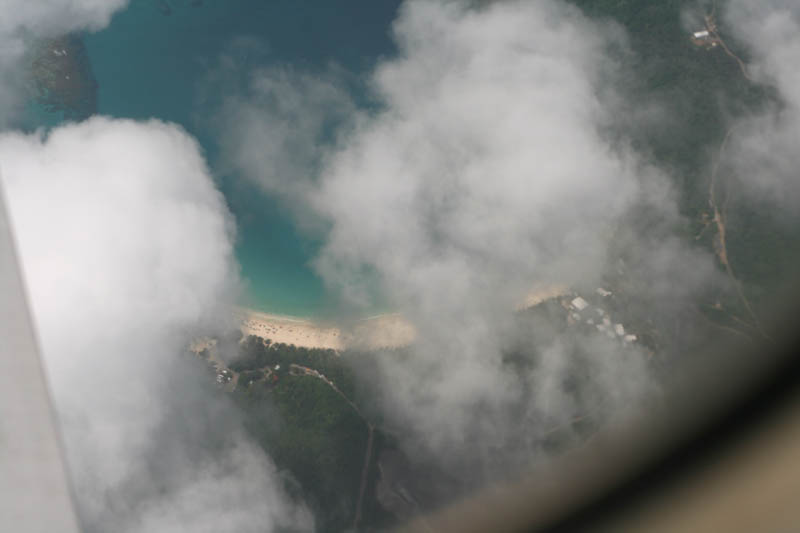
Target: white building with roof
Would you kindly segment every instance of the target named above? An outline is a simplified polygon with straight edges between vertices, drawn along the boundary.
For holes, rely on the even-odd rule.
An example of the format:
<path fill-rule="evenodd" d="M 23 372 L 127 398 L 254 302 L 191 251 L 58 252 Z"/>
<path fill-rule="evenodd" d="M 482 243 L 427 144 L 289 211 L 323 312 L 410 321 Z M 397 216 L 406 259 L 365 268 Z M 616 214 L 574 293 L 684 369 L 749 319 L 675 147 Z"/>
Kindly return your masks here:
<path fill-rule="evenodd" d="M 588 302 L 579 296 L 578 296 L 571 301 L 571 306 L 579 311 L 581 311 L 585 309 L 589 306 Z"/>

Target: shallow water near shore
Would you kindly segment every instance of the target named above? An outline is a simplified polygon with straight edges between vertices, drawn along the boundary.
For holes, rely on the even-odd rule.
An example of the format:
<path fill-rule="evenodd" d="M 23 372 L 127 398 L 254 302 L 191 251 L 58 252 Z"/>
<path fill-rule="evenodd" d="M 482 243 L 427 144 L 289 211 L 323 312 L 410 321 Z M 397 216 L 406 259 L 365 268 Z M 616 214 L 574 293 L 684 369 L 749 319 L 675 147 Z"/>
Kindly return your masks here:
<path fill-rule="evenodd" d="M 235 176 L 219 173 L 219 154 L 212 122 L 213 104 L 200 96 L 208 87 L 209 73 L 217 64 L 222 53 L 232 54 L 232 44 L 244 38 L 254 41 L 265 53 L 236 59 L 249 67 L 290 64 L 300 69 L 321 70 L 333 62 L 358 75 L 369 71 L 379 58 L 394 53 L 389 32 L 399 2 L 354 1 L 340 4 L 322 0 L 309 2 L 241 0 L 133 0 L 128 8 L 114 17 L 106 29 L 83 37 L 97 85 L 97 113 L 114 117 L 140 119 L 153 118 L 178 123 L 198 139 L 237 223 L 236 254 L 246 286 L 246 299 L 242 304 L 267 312 L 304 317 L 328 317 L 340 307 L 336 297 L 327 290 L 311 264 L 320 243 L 297 231 L 288 213 L 253 185 Z M 36 111 L 36 123 L 51 126 L 57 121 Z"/>

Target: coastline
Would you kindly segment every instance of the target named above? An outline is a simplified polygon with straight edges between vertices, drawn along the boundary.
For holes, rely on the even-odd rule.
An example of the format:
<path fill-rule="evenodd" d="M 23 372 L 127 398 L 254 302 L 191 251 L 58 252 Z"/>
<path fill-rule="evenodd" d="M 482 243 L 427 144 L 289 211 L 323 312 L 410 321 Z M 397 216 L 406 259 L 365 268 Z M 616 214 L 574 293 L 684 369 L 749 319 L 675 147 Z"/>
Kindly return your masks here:
<path fill-rule="evenodd" d="M 293 344 L 299 347 L 329 349 L 340 351 L 347 349 L 363 349 L 367 350 L 400 348 L 411 345 L 416 340 L 416 331 L 413 325 L 399 313 L 393 312 L 378 314 L 354 320 L 345 325 L 328 324 L 308 318 L 270 313 L 243 307 L 234 307 L 232 312 L 240 324 L 241 331 L 246 335 L 255 335 L 276 343 Z M 531 291 L 517 308 L 518 311 L 538 305 L 544 301 L 564 295 L 570 290 L 566 285 L 540 285 Z"/>
<path fill-rule="evenodd" d="M 362 349 L 397 348 L 411 344 L 416 336 L 413 326 L 398 313 L 390 313 L 375 315 L 354 321 L 350 326 L 329 325 L 306 318 L 270 313 L 236 306 L 233 310 L 233 314 L 240 322 L 240 329 L 246 335 L 255 335 L 278 343 L 293 344 L 299 347 L 331 349 L 339 351 L 349 348 Z"/>
<path fill-rule="evenodd" d="M 246 335 L 255 335 L 276 343 L 292 344 L 309 348 L 320 348 L 331 349 L 339 351 L 345 348 L 345 344 L 342 339 L 342 333 L 338 327 L 329 327 L 304 318 L 267 313 L 252 309 L 238 307 L 233 309 L 233 314 L 240 322 L 240 329 Z"/>

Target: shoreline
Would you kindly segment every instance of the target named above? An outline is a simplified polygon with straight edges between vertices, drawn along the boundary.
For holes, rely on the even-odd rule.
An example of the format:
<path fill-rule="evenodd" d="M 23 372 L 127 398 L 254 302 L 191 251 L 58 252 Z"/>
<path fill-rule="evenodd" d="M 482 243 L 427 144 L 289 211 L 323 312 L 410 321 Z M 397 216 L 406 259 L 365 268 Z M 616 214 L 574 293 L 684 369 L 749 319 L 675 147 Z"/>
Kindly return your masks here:
<path fill-rule="evenodd" d="M 293 344 L 298 347 L 330 349 L 341 351 L 348 349 L 389 349 L 405 347 L 414 343 L 417 334 L 414 326 L 398 312 L 388 312 L 350 320 L 344 325 L 317 319 L 278 314 L 237 306 L 232 308 L 232 313 L 238 320 L 240 329 L 244 335 L 255 335 L 276 343 Z M 567 286 L 554 284 L 535 287 L 524 299 L 518 307 L 517 311 L 533 307 L 547 300 L 564 295 L 570 290 Z"/>
<path fill-rule="evenodd" d="M 348 326 L 337 325 L 305 318 L 269 313 L 242 307 L 235 307 L 231 313 L 240 321 L 239 328 L 246 335 L 255 335 L 276 343 L 293 344 L 298 347 L 331 349 L 339 351 L 349 348 L 377 349 L 382 348 L 397 348 L 407 346 L 414 341 L 416 334 L 412 325 L 398 313 L 386 313 L 352 320 Z"/>
<path fill-rule="evenodd" d="M 304 318 L 273 314 L 246 308 L 238 307 L 233 309 L 233 314 L 239 322 L 239 327 L 244 335 L 255 335 L 275 343 L 293 344 L 300 347 L 342 350 L 344 346 L 339 328 L 333 327 L 328 327 Z"/>
<path fill-rule="evenodd" d="M 284 322 L 301 323 L 317 323 L 319 322 L 312 317 L 306 317 L 280 314 L 272 312 L 262 311 L 258 309 L 239 306 L 235 306 L 231 309 L 234 315 L 249 316 L 257 316 L 266 320 L 271 320 Z"/>

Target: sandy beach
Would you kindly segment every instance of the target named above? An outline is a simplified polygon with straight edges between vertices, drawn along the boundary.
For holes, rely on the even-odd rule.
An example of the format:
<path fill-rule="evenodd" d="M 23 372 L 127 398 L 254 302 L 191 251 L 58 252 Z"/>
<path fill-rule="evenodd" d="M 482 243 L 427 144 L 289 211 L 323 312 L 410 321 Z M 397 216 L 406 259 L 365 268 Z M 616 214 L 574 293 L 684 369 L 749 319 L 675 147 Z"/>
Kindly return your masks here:
<path fill-rule="evenodd" d="M 548 300 L 562 296 L 569 293 L 570 289 L 567 285 L 559 284 L 536 285 L 526 296 L 524 300 L 517 306 L 516 310 L 519 311 L 534 307 Z"/>
<path fill-rule="evenodd" d="M 342 333 L 338 327 L 328 327 L 303 319 L 292 317 L 269 314 L 245 308 L 237 308 L 234 313 L 241 321 L 241 330 L 246 335 L 255 335 L 276 342 L 312 348 L 328 348 L 336 350 L 341 350 L 345 348 L 342 338 Z"/>
<path fill-rule="evenodd" d="M 245 308 L 234 308 L 234 314 L 241 323 L 241 331 L 247 335 L 255 335 L 276 342 L 311 348 L 327 348 L 339 351 L 346 349 L 373 349 L 402 347 L 412 344 L 416 337 L 416 332 L 412 324 L 398 313 L 388 313 L 365 318 L 351 323 L 347 326 L 326 325 L 301 318 L 271 314 Z M 518 306 L 518 310 L 535 306 L 547 300 L 567 293 L 569 289 L 563 285 L 543 285 L 534 288 Z"/>
<path fill-rule="evenodd" d="M 238 307 L 234 312 L 241 321 L 241 331 L 247 335 L 256 335 L 274 342 L 313 348 L 328 348 L 336 350 L 351 348 L 373 349 L 402 347 L 411 344 L 415 337 L 414 327 L 398 314 L 385 314 L 358 320 L 346 328 L 316 323 L 306 319 L 270 314 Z"/>

